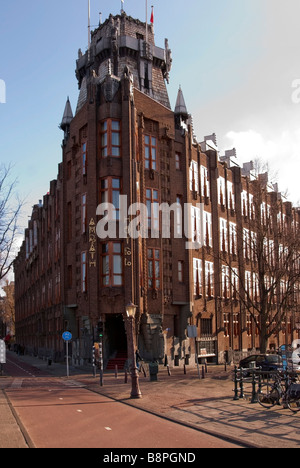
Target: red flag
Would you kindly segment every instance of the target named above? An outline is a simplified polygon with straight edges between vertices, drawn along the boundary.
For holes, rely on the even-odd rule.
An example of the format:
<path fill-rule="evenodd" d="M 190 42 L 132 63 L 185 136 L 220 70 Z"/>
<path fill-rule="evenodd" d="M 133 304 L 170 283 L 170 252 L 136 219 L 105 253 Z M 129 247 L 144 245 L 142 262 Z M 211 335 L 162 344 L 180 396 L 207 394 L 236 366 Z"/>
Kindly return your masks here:
<path fill-rule="evenodd" d="M 150 21 L 151 24 L 154 24 L 154 8 L 152 5 L 152 9 Z"/>

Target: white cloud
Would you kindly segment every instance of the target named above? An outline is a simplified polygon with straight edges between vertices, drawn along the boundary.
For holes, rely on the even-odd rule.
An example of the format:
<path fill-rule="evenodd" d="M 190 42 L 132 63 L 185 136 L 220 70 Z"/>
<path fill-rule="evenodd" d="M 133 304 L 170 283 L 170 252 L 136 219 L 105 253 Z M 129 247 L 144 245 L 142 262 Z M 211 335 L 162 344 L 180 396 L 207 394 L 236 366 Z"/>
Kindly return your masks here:
<path fill-rule="evenodd" d="M 238 163 L 241 165 L 252 160 L 258 159 L 268 164 L 271 174 L 276 174 L 276 178 L 279 184 L 279 190 L 283 192 L 288 191 L 288 198 L 296 205 L 298 205 L 300 198 L 299 184 L 300 164 L 300 129 L 288 130 L 279 131 L 272 140 L 266 138 L 260 133 L 252 129 L 238 132 L 229 131 L 224 138 L 229 142 L 227 146 L 231 148 L 235 147 L 237 151 Z"/>

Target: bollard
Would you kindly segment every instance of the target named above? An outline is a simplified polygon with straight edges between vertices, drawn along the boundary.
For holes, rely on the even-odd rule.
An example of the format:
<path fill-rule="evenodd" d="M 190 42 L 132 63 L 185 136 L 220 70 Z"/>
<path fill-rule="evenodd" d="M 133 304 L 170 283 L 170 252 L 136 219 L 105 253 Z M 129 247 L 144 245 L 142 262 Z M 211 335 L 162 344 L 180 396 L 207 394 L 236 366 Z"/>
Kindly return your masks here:
<path fill-rule="evenodd" d="M 117 380 L 118 376 L 118 365 L 115 365 L 115 377 Z"/>
<path fill-rule="evenodd" d="M 253 404 L 258 403 L 258 401 L 256 389 L 255 371 L 253 369 L 252 374 L 252 393 L 251 404 Z"/>
<path fill-rule="evenodd" d="M 262 385 L 262 375 L 261 371 L 262 369 L 260 366 L 259 371 L 258 386 L 258 392 L 256 393 L 260 394 L 261 393 Z"/>
<path fill-rule="evenodd" d="M 243 370 L 241 367 L 240 372 L 240 377 L 239 381 L 240 387 L 240 396 L 239 394 L 240 399 L 243 399 L 244 397 L 244 383 L 243 374 Z"/>
<path fill-rule="evenodd" d="M 125 374 L 124 381 L 125 385 L 128 381 L 128 376 L 127 369 L 125 369 Z"/>
<path fill-rule="evenodd" d="M 235 366 L 234 371 L 234 399 L 232 400 L 237 401 L 239 400 L 238 391 L 238 371 L 237 366 Z"/>

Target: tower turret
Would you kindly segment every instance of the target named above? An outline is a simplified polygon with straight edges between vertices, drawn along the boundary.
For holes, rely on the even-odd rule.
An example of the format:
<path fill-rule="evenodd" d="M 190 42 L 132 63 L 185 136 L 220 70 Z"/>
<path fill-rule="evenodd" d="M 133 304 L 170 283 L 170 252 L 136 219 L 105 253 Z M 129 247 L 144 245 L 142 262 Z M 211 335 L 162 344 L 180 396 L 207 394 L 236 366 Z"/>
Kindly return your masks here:
<path fill-rule="evenodd" d="M 69 134 L 70 124 L 73 119 L 73 114 L 69 98 L 68 96 L 66 103 L 62 121 L 60 125 L 60 127 L 64 132 L 64 138 L 67 139 Z"/>
<path fill-rule="evenodd" d="M 77 109 L 77 113 L 88 98 L 88 87 L 91 79 L 95 79 L 99 84 L 103 83 L 108 75 L 114 80 L 114 87 L 122 77 L 125 67 L 127 67 L 132 75 L 134 87 L 170 109 L 170 104 L 165 81 L 169 82 L 169 77 L 172 61 L 171 51 L 168 44 L 168 40 L 165 41 L 165 49 L 155 46 L 153 27 L 129 16 L 123 11 L 121 15 L 111 15 L 107 20 L 91 33 L 91 41 L 89 50 L 84 54 L 79 49 L 76 71 L 80 93 Z M 110 93 L 107 100 L 109 101 Z"/>

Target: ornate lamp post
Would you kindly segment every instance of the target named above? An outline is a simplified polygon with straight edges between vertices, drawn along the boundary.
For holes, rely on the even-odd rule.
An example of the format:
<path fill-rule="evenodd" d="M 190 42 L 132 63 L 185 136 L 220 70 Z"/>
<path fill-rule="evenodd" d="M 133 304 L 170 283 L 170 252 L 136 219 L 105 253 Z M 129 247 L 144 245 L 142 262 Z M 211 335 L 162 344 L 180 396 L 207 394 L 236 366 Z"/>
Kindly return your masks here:
<path fill-rule="evenodd" d="M 130 329 L 130 341 L 132 357 L 132 368 L 131 375 L 132 381 L 131 398 L 141 398 L 142 396 L 139 386 L 139 379 L 138 370 L 136 365 L 136 361 L 134 331 L 134 320 L 137 306 L 130 302 L 126 307 L 126 314 L 129 321 Z"/>

